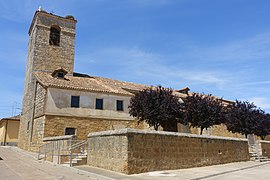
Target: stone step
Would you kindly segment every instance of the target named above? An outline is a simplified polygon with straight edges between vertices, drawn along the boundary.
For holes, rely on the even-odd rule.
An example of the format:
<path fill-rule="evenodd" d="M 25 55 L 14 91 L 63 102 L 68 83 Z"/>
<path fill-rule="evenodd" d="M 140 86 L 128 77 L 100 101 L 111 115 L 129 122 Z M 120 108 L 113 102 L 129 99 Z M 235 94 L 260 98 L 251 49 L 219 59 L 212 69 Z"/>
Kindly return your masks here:
<path fill-rule="evenodd" d="M 72 166 L 81 165 L 87 164 L 86 163 L 87 159 L 87 155 L 79 155 L 79 156 L 73 159 L 72 160 Z M 64 165 L 70 166 L 70 161 L 67 161 L 62 164 Z"/>
<path fill-rule="evenodd" d="M 270 159 L 266 157 L 262 156 L 259 156 L 258 155 L 250 157 L 250 160 L 255 161 L 265 162 L 266 161 L 270 161 Z"/>

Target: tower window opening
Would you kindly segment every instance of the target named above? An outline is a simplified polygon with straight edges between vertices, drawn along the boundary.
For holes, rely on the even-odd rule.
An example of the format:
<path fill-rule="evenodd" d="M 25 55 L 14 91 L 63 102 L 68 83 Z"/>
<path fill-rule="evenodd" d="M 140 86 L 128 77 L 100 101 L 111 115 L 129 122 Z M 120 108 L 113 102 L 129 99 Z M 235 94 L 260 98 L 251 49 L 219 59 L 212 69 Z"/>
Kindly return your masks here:
<path fill-rule="evenodd" d="M 60 42 L 60 27 L 56 26 L 52 26 L 50 29 L 50 35 L 49 44 L 52 45 L 59 46 Z"/>

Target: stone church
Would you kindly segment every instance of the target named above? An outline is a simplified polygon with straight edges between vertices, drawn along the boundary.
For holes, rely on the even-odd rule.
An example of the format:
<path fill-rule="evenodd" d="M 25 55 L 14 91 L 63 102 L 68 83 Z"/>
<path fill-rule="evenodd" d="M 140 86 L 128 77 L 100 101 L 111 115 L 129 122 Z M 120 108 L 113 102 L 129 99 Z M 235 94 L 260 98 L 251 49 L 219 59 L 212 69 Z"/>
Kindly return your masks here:
<path fill-rule="evenodd" d="M 93 132 L 123 128 L 149 129 L 148 125 L 141 123 L 140 124 L 132 117 L 128 114 L 128 106 L 131 97 L 137 92 L 148 86 L 88 75 L 74 72 L 74 46 L 76 30 L 76 21 L 73 16 L 62 17 L 40 10 L 35 12 L 29 31 L 29 43 L 24 86 L 23 106 L 22 111 L 19 134 L 19 147 L 28 150 L 35 150 L 43 143 L 43 138 L 56 136 L 71 135 L 76 135 L 78 139 L 86 139 L 89 132 Z M 228 132 L 224 127 L 220 126 L 212 129 L 210 134 L 236 137 L 236 135 Z M 174 94 L 182 98 L 186 97 L 189 89 L 185 88 L 174 92 Z M 189 129 L 179 125 L 179 131 L 184 132 L 199 133 L 197 129 Z"/>
<path fill-rule="evenodd" d="M 19 147 L 29 150 L 33 150 L 37 147 L 42 144 L 42 138 L 47 137 L 69 135 L 75 134 L 80 139 L 86 139 L 88 133 L 98 131 L 115 129 L 129 127 L 143 129 L 149 127 L 143 123 L 138 124 L 136 120 L 128 114 L 128 109 L 129 101 L 135 92 L 143 89 L 147 86 L 137 84 L 82 74 L 74 72 L 74 46 L 76 30 L 76 21 L 73 16 L 62 17 L 40 10 L 35 12 L 29 31 L 29 43 L 24 90 L 22 114 L 21 119 L 19 137 Z M 175 93 L 180 96 L 185 96 L 185 94 L 177 91 Z"/>

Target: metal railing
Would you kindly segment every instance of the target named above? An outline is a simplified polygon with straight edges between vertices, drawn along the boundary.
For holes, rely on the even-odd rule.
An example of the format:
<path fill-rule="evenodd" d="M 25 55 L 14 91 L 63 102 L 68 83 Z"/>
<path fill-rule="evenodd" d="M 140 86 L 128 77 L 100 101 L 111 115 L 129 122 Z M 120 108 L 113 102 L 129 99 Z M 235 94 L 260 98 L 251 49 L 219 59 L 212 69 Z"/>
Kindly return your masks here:
<path fill-rule="evenodd" d="M 86 151 L 87 147 L 86 148 L 87 141 L 81 140 L 75 140 L 76 136 L 72 136 L 68 135 L 70 136 L 59 136 L 55 137 L 45 138 L 43 140 L 45 143 L 39 147 L 38 154 L 38 160 L 42 160 L 40 159 L 46 160 L 51 159 L 51 161 L 55 162 L 55 158 L 57 158 L 56 162 L 59 164 L 61 163 L 61 156 L 68 156 L 72 167 L 72 159 L 79 156 L 79 154 L 83 152 L 85 155 Z"/>
<path fill-rule="evenodd" d="M 70 166 L 74 165 L 72 164 L 72 160 L 79 157 L 80 156 L 87 156 L 87 143 L 88 141 L 87 140 L 83 141 L 82 141 L 72 145 L 69 149 L 69 162 Z"/>

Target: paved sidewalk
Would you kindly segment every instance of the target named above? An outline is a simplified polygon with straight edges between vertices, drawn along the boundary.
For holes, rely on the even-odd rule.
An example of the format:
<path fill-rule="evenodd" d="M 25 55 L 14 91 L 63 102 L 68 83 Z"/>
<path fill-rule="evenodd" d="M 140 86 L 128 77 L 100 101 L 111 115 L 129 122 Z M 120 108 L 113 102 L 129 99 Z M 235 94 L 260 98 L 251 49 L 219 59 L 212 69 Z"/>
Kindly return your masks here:
<path fill-rule="evenodd" d="M 149 180 L 153 179 L 164 180 L 199 180 L 203 179 L 212 180 L 230 180 L 234 179 L 252 180 L 256 179 L 257 180 L 263 180 L 270 179 L 270 162 L 254 162 L 250 161 L 248 162 L 244 162 L 232 163 L 220 165 L 201 167 L 185 169 L 174 170 L 160 171 L 144 173 L 131 175 L 127 175 L 106 170 L 99 168 L 87 166 L 80 166 L 76 168 L 86 171 L 101 174 L 112 179 L 119 179 L 124 180 L 128 179 L 135 180 Z"/>
<path fill-rule="evenodd" d="M 0 160 L 0 180 L 15 180 L 19 179 L 34 180 L 39 180 L 43 179 L 48 180 L 56 179 L 63 180 L 81 180 L 102 179 L 97 176 L 92 175 L 88 173 L 81 172 L 81 171 L 74 168 L 67 167 L 59 165 L 54 165 L 50 163 L 42 161 L 38 161 L 36 158 L 36 154 L 27 152 L 15 147 L 8 147 L 0 146 L 0 157 L 4 160 Z"/>
<path fill-rule="evenodd" d="M 192 179 L 192 180 L 207 179 L 211 180 L 216 179 L 228 180 L 235 179 L 253 180 L 254 179 L 258 180 L 263 179 L 270 179 L 270 162 L 242 162 L 211 166 L 196 168 L 163 171 L 157 172 L 153 172 L 131 175 L 127 175 L 89 166 L 67 167 L 60 165 L 53 165 L 52 163 L 36 160 L 36 153 L 30 153 L 15 147 L 6 147 L 0 146 L 0 157 L 4 159 L 0 161 L 0 180 L 19 180 L 23 179 L 36 180 L 44 179 L 79 180 L 89 179 L 108 180 L 118 179 L 127 180 L 136 180 L 149 179 L 168 180 L 175 179 L 179 180 Z"/>

